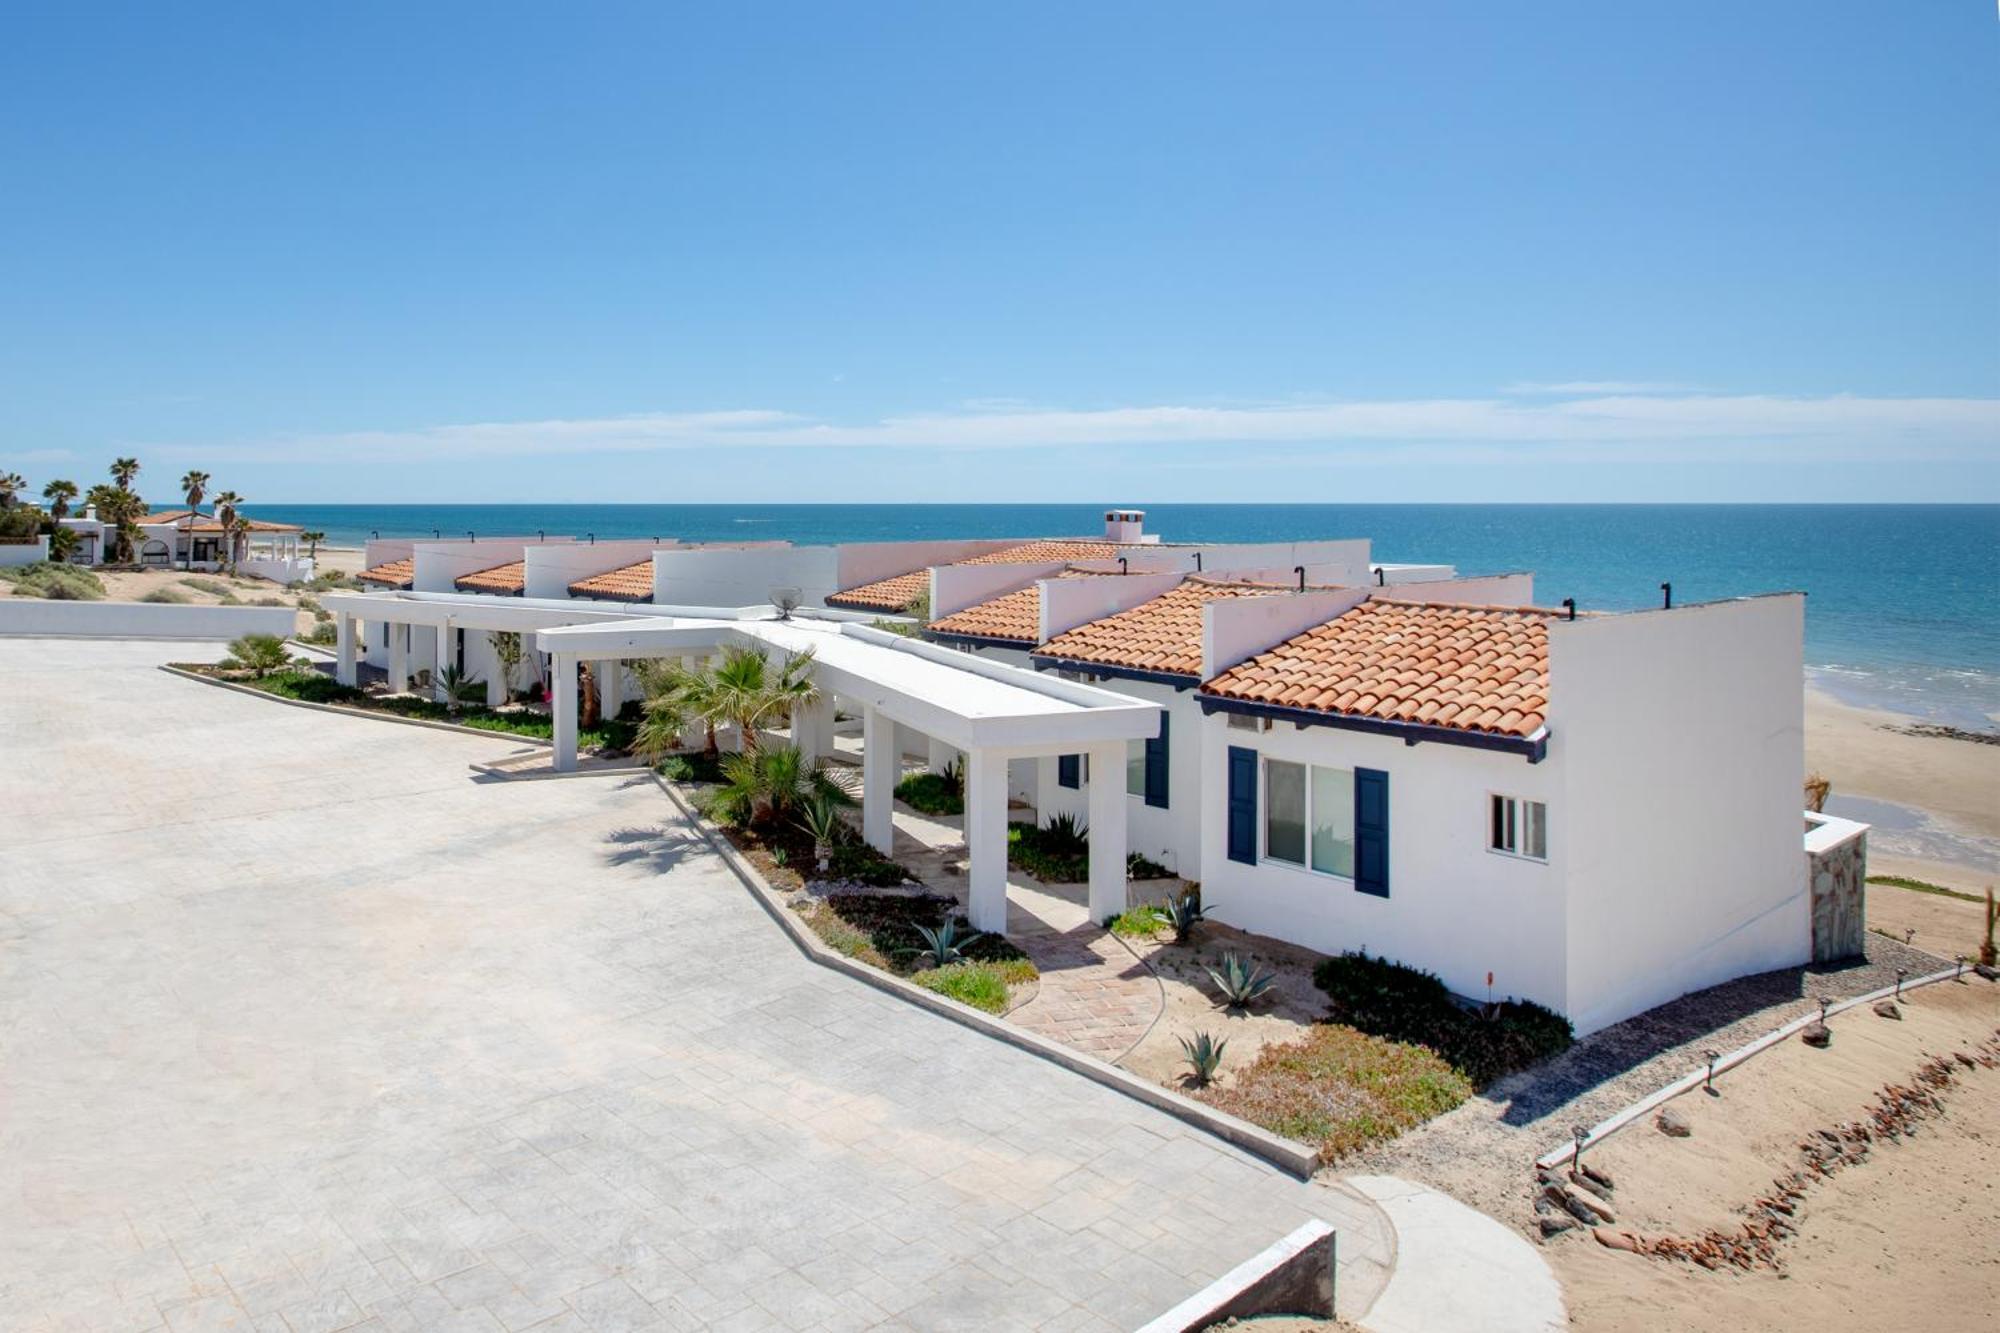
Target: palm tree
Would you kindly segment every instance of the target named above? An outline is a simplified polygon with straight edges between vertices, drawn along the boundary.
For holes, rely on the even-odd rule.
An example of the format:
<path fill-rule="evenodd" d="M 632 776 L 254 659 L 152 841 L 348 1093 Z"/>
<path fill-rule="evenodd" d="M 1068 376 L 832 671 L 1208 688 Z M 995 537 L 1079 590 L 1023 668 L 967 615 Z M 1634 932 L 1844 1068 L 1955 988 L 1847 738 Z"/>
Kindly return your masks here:
<path fill-rule="evenodd" d="M 69 514 L 70 506 L 79 493 L 76 483 L 66 480 L 52 480 L 43 487 L 42 495 L 49 505 L 50 518 L 58 523 Z"/>
<path fill-rule="evenodd" d="M 86 497 L 86 503 L 96 510 L 100 520 L 114 528 L 126 563 L 137 563 L 141 535 L 136 524 L 148 511 L 142 498 L 132 491 L 113 485 L 100 483 L 92 488 Z"/>
<path fill-rule="evenodd" d="M 198 507 L 205 496 L 210 477 L 207 472 L 196 470 L 189 470 L 180 481 L 189 511 L 186 522 L 187 530 L 184 545 L 184 570 L 191 571 L 192 549 L 192 533 L 194 522 L 199 514 Z"/>
<path fill-rule="evenodd" d="M 0 473 L 0 509 L 12 508 L 16 502 L 17 493 L 27 488 L 27 482 L 18 472 Z"/>
<path fill-rule="evenodd" d="M 799 708 L 817 703 L 821 693 L 811 674 L 812 650 L 786 655 L 782 662 L 774 664 L 760 650 L 743 647 L 726 648 L 722 660 L 713 670 L 716 712 L 739 728 L 743 752 L 754 755 L 758 748 L 757 728 L 763 723 L 780 721 Z"/>
<path fill-rule="evenodd" d="M 326 533 L 322 531 L 311 530 L 300 533 L 300 538 L 309 545 L 309 559 L 316 559 L 317 545 L 326 540 Z"/>
<path fill-rule="evenodd" d="M 233 529 L 238 507 L 243 503 L 243 497 L 232 490 L 226 490 L 214 496 L 215 516 L 230 546 L 230 552 L 233 557 L 234 534 Z"/>
<path fill-rule="evenodd" d="M 246 517 L 239 514 L 233 517 L 228 531 L 230 572 L 234 574 L 242 556 L 247 554 L 249 534 L 251 530 L 251 521 Z"/>
<path fill-rule="evenodd" d="M 643 719 L 634 739 L 634 752 L 655 763 L 678 749 L 681 734 L 691 722 L 700 721 L 705 727 L 704 755 L 712 759 L 719 753 L 715 723 L 724 718 L 712 673 L 704 668 L 692 668 L 676 660 L 647 659 L 636 668 L 644 698 L 642 705 Z"/>
<path fill-rule="evenodd" d="M 134 458 L 118 458 L 110 467 L 109 472 L 119 490 L 128 492 L 132 491 L 132 484 L 141 469 L 139 462 Z"/>

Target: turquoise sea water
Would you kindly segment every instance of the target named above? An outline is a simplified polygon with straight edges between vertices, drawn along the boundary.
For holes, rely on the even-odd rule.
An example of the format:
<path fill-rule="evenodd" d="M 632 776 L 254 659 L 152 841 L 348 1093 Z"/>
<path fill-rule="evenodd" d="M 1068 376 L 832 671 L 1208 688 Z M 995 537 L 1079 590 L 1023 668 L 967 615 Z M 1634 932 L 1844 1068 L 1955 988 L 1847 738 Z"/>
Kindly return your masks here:
<path fill-rule="evenodd" d="M 1447 562 L 1468 574 L 1532 569 L 1544 605 L 1574 596 L 1583 608 L 1624 609 L 1658 604 L 1660 582 L 1672 581 L 1677 603 L 1790 588 L 1808 592 L 1807 657 L 1816 679 L 1843 698 L 1979 728 L 2000 719 L 2000 505 L 1903 506 L 1629 505 L 1214 505 L 1148 504 L 1147 529 L 1168 540 L 1251 541 L 1369 537 L 1380 560 Z M 271 505 L 245 512 L 325 531 L 335 544 L 356 544 L 372 535 L 591 533 L 602 539 L 659 536 L 694 541 L 786 539 L 800 544 L 947 537 L 1098 535 L 1102 507 L 1083 505 Z"/>

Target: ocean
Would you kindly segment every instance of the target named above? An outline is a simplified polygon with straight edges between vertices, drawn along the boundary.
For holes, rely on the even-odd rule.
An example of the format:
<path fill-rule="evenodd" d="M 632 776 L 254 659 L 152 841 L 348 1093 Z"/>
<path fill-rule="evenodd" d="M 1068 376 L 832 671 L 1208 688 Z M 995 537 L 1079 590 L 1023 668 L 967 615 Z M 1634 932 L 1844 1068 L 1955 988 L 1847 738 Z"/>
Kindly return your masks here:
<path fill-rule="evenodd" d="M 1233 505 L 1147 504 L 1147 530 L 1167 540 L 1260 541 L 1369 537 L 1379 561 L 1452 563 L 1464 574 L 1534 570 L 1538 600 L 1550 606 L 1572 596 L 1583 609 L 1628 609 L 1659 604 L 1659 583 L 1671 581 L 1677 603 L 1780 590 L 1808 592 L 1806 658 L 1815 680 L 1839 698 L 1981 730 L 2000 720 L 2000 505 Z M 657 536 L 693 541 L 785 539 L 800 544 L 952 537 L 1095 535 L 1102 530 L 1102 507 L 1084 505 L 259 505 L 245 512 L 322 531 L 334 545 L 355 545 L 371 536 L 565 533 L 606 539 Z"/>

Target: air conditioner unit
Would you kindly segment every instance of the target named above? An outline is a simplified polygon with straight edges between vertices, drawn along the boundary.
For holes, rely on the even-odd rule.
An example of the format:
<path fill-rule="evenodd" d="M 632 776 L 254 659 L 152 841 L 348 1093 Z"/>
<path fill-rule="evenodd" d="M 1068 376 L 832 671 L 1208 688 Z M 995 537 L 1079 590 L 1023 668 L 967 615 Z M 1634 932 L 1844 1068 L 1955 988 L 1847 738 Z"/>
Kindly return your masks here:
<path fill-rule="evenodd" d="M 1268 717 L 1233 712 L 1226 715 L 1228 727 L 1240 730 L 1263 732 L 1270 730 L 1272 723 Z"/>

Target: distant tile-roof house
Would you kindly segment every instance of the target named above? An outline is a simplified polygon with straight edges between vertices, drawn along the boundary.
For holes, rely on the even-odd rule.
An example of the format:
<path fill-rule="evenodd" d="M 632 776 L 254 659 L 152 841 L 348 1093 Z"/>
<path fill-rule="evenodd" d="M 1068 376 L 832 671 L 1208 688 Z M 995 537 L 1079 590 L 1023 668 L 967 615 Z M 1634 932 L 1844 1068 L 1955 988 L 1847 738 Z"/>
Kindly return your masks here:
<path fill-rule="evenodd" d="M 650 602 L 654 595 L 654 565 L 651 556 L 644 560 L 577 580 L 567 586 L 572 597 L 631 602 Z"/>
<path fill-rule="evenodd" d="M 825 599 L 828 606 L 841 609 L 895 613 L 907 610 L 927 595 L 931 586 L 928 566 L 839 591 Z M 1088 539 L 1041 539 L 1016 544 L 950 563 L 966 565 L 1026 564 L 1116 557 L 1121 548 L 1112 543 Z"/>

